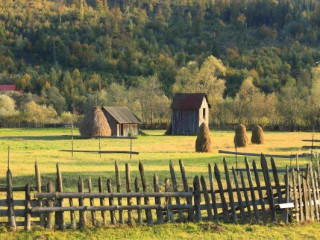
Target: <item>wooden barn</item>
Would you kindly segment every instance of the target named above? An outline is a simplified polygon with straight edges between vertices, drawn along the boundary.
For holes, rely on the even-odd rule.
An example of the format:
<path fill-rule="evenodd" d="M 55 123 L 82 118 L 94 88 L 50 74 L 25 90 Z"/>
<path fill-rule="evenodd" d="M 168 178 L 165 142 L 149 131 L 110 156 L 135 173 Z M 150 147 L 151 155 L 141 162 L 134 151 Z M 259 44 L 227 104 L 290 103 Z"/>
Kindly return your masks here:
<path fill-rule="evenodd" d="M 171 107 L 172 111 L 171 124 L 171 135 L 196 135 L 199 127 L 203 122 L 207 123 L 209 126 L 209 110 L 211 107 L 208 101 L 206 94 L 202 93 L 176 93 L 173 100 Z"/>
<path fill-rule="evenodd" d="M 111 129 L 111 135 L 114 136 L 119 136 L 138 135 L 139 133 L 139 124 L 141 124 L 141 121 L 126 107 L 103 107 L 103 111 L 108 121 L 109 125 Z"/>

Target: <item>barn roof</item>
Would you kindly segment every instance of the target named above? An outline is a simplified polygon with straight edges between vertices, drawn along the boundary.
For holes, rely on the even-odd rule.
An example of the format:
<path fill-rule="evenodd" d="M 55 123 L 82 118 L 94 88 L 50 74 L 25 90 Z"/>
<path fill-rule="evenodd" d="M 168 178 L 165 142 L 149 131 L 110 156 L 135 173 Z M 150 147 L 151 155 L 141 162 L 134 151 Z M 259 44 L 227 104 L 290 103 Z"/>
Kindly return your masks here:
<path fill-rule="evenodd" d="M 121 124 L 132 123 L 139 124 L 141 123 L 140 119 L 131 112 L 128 107 L 103 107 L 103 109 L 109 113 L 117 122 Z"/>
<path fill-rule="evenodd" d="M 22 91 L 20 90 L 16 90 L 16 86 L 14 85 L 0 85 L 0 91 L 3 92 L 13 91 L 15 92 L 22 93 Z"/>
<path fill-rule="evenodd" d="M 204 97 L 208 103 L 209 108 L 211 108 L 210 103 L 209 105 L 208 99 L 205 93 L 176 93 L 173 99 L 173 101 L 171 105 L 171 109 L 185 109 L 183 110 L 190 109 L 198 109 L 202 106 L 201 105 Z"/>

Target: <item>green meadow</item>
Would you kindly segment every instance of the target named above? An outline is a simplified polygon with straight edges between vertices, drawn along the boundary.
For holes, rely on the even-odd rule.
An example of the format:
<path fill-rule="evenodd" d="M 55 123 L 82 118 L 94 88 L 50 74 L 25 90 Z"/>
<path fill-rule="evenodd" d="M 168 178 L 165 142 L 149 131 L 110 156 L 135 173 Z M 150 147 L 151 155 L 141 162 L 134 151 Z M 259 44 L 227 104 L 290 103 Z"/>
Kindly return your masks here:
<path fill-rule="evenodd" d="M 100 175 L 105 179 L 109 178 L 115 180 L 114 163 L 117 159 L 120 167 L 122 186 L 125 186 L 124 172 L 126 163 L 130 163 L 132 178 L 139 177 L 138 166 L 139 160 L 144 163 L 148 183 L 151 189 L 152 183 L 152 177 L 156 173 L 161 184 L 166 177 L 170 178 L 169 167 L 169 160 L 173 161 L 177 175 L 178 184 L 182 185 L 179 169 L 178 160 L 183 160 L 190 185 L 195 175 L 204 175 L 207 179 L 208 173 L 208 164 L 218 164 L 222 171 L 222 158 L 226 157 L 229 166 L 235 166 L 236 159 L 233 155 L 223 155 L 218 153 L 219 149 L 234 151 L 233 139 L 234 133 L 230 131 L 211 131 L 213 146 L 213 153 L 194 153 L 195 136 L 164 136 L 164 131 L 156 130 L 145 131 L 133 141 L 133 150 L 138 151 L 140 155 L 133 155 L 131 160 L 127 154 L 104 154 L 100 155 L 95 153 L 74 153 L 73 158 L 70 153 L 60 151 L 71 149 L 71 129 L 0 129 L 0 184 L 4 186 L 7 163 L 8 146 L 10 146 L 10 168 L 12 172 L 14 186 L 23 186 L 28 182 L 35 185 L 34 168 L 35 160 L 39 164 L 43 184 L 55 179 L 56 163 L 60 164 L 63 179 L 64 191 L 76 191 L 79 175 L 86 179 L 91 176 L 93 183 L 93 187 L 97 192 L 97 180 Z M 159 239 L 166 238 L 171 239 L 190 238 L 205 239 L 235 239 L 270 238 L 283 239 L 320 238 L 319 230 L 320 224 L 301 225 L 291 224 L 287 226 L 281 225 L 243 225 L 227 224 L 217 225 L 210 223 L 196 223 L 178 224 L 170 223 L 165 225 L 120 227 L 116 228 L 112 227 L 98 229 L 92 228 L 81 231 L 54 231 L 47 231 L 36 227 L 31 233 L 19 232 L 15 233 L 9 232 L 4 228 L 0 230 L 0 239 L 109 239 L 121 239 L 125 238 L 142 239 Z M 302 139 L 311 139 L 312 133 L 296 132 L 265 132 L 265 145 L 250 145 L 237 151 L 242 152 L 269 153 L 284 154 L 286 155 L 307 152 L 302 150 L 302 146 L 307 145 Z M 101 139 L 101 150 L 130 150 L 130 140 L 124 139 Z M 74 144 L 74 150 L 99 150 L 99 139 L 79 139 L 75 137 Z M 283 167 L 293 163 L 288 159 L 276 159 L 276 167 Z M 238 157 L 239 167 L 244 167 L 243 157 Z M 299 159 L 301 165 L 308 163 L 308 159 Z M 15 198 L 23 197 L 23 193 L 15 195 Z M 251 138 L 251 131 L 246 134 Z M 250 161 L 258 158 L 250 157 Z M 1 194 L 0 198 L 4 198 L 5 194 Z M 78 131 L 74 133 L 79 136 Z M 315 138 L 319 138 L 316 133 Z"/>

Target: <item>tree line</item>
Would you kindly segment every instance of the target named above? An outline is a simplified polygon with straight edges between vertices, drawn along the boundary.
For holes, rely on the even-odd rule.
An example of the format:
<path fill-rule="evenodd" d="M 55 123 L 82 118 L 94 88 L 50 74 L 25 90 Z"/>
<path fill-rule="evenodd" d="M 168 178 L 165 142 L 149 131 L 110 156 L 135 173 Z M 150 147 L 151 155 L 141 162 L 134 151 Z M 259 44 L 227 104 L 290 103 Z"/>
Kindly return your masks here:
<path fill-rule="evenodd" d="M 56 113 L 55 121 L 65 112 L 71 112 L 82 116 L 91 104 L 127 105 L 146 123 L 170 118 L 169 106 L 174 93 L 178 91 L 203 91 L 208 94 L 212 103 L 211 118 L 213 123 L 217 125 L 227 124 L 235 122 L 260 123 L 267 125 L 303 126 L 319 125 L 316 98 L 317 67 L 320 57 L 319 46 L 320 2 L 313 0 L 294 1 L 252 0 L 124 0 L 119 1 L 111 0 L 0 0 L 0 84 L 14 84 L 25 93 L 22 97 L 48 109 L 52 108 Z M 25 109 L 26 102 L 20 102 L 19 97 L 11 95 L 15 105 L 15 111 L 26 119 Z"/>

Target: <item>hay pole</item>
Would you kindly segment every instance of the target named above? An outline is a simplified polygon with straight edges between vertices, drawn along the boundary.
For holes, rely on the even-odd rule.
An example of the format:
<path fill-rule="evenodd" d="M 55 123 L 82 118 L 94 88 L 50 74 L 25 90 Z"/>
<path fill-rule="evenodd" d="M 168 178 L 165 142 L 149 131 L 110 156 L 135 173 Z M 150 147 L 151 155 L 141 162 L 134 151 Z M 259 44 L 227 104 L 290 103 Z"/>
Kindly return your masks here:
<path fill-rule="evenodd" d="M 74 138 L 73 125 L 73 121 L 71 124 L 71 133 L 72 147 L 71 145 L 72 152 L 71 150 L 72 157 L 73 159 L 74 153 Z"/>

